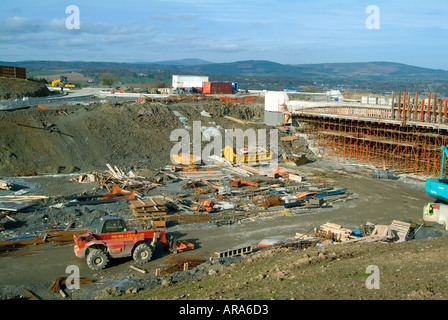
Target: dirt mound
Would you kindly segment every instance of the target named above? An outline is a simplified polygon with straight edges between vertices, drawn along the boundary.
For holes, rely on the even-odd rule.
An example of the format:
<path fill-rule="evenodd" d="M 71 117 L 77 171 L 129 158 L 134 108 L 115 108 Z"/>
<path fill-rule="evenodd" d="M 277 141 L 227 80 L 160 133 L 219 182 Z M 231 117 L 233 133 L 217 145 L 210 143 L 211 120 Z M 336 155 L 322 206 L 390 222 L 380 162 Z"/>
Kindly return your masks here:
<path fill-rule="evenodd" d="M 305 250 L 295 247 L 262 250 L 245 257 L 241 263 L 235 263 L 221 272 L 195 281 L 184 281 L 165 287 L 144 290 L 135 295 L 124 295 L 117 299 L 158 300 L 182 299 L 191 300 L 273 300 L 435 300 L 443 300 L 447 299 L 446 288 L 446 261 L 439 258 L 445 254 L 448 242 L 446 238 L 439 238 L 420 241 L 409 241 L 402 243 L 382 243 L 339 245 L 309 248 Z M 374 273 L 368 266 L 374 266 L 378 275 L 376 288 L 369 287 L 373 282 Z"/>
<path fill-rule="evenodd" d="M 132 102 L 102 102 L 95 100 L 88 103 L 66 104 L 46 109 L 42 109 L 34 106 L 26 109 L 0 113 L 0 125 L 2 132 L 0 139 L 0 175 L 9 176 L 22 172 L 34 171 L 39 174 L 50 173 L 68 173 L 104 169 L 107 162 L 125 168 L 157 168 L 170 163 L 170 152 L 175 143 L 170 141 L 170 134 L 174 129 L 192 127 L 193 121 L 201 121 L 202 126 L 213 126 L 221 128 L 245 127 L 221 117 L 225 115 L 247 120 L 263 119 L 263 103 L 253 102 L 238 105 L 216 101 L 196 101 L 136 104 Z"/>
<path fill-rule="evenodd" d="M 49 96 L 51 92 L 44 84 L 38 82 L 22 79 L 18 79 L 0 78 L 0 100 L 9 100 L 20 99 L 24 97 L 40 97 Z"/>

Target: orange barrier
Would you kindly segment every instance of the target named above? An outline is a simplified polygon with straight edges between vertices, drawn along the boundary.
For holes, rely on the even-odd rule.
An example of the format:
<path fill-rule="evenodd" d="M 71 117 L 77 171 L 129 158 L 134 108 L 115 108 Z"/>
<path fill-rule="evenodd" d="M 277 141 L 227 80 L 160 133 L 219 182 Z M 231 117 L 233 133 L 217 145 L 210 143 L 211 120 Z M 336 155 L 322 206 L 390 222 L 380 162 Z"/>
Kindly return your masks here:
<path fill-rule="evenodd" d="M 225 102 L 238 103 L 248 101 L 253 101 L 256 99 L 252 97 L 248 98 L 238 99 L 236 99 L 228 97 L 219 97 L 219 98 L 221 102 Z"/>

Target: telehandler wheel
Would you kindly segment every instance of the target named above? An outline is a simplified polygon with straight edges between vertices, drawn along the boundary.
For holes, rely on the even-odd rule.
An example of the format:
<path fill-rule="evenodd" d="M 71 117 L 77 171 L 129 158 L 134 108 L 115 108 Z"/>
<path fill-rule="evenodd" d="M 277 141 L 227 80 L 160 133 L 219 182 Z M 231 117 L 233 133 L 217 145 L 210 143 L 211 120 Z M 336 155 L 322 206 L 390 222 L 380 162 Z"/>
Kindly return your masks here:
<path fill-rule="evenodd" d="M 91 270 L 100 270 L 104 268 L 106 268 L 105 267 L 109 261 L 109 260 L 106 254 L 102 250 L 98 249 L 91 249 L 88 254 L 86 260 L 87 258 L 87 264 Z"/>
<path fill-rule="evenodd" d="M 147 262 L 151 260 L 153 251 L 150 245 L 149 245 L 145 243 L 141 243 L 134 249 L 133 256 L 134 261 L 138 263 L 138 264 L 142 264 Z"/>

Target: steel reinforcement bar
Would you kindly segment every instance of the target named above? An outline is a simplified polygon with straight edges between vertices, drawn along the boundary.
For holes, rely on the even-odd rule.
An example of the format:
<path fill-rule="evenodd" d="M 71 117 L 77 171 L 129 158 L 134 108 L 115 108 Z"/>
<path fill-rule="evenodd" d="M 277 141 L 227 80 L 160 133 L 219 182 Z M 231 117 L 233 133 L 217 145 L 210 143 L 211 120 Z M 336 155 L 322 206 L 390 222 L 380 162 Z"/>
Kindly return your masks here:
<path fill-rule="evenodd" d="M 296 114 L 293 118 L 294 122 L 299 124 L 299 130 L 306 135 L 310 143 L 310 147 L 314 148 L 321 156 L 334 157 L 346 160 L 369 164 L 386 169 L 407 173 L 413 173 L 426 176 L 439 176 L 441 168 L 441 146 L 448 144 L 448 132 L 447 128 L 414 125 L 399 123 L 374 121 L 373 119 L 356 119 L 340 117 L 329 117 L 324 114 Z"/>

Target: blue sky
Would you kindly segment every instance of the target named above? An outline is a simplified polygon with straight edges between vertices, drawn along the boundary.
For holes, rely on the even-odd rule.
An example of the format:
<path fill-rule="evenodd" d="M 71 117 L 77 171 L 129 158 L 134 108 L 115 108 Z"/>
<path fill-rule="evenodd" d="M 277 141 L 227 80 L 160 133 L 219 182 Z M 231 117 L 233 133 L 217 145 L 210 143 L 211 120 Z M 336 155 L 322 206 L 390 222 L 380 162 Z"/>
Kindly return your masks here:
<path fill-rule="evenodd" d="M 133 62 L 148 62 L 187 58 L 198 58 L 214 62 L 230 62 L 244 60 L 266 60 L 289 64 L 341 62 L 391 61 L 425 67 L 448 70 L 448 0 L 409 1 L 399 0 L 346 0 L 248 0 L 244 1 L 202 0 L 135 0 L 125 1 L 77 0 L 61 1 L 1 0 L 0 5 L 0 60 L 7 61 L 36 60 L 66 60 Z M 70 14 L 65 12 L 68 5 L 77 5 L 80 13 L 80 30 L 66 28 L 66 21 Z M 379 11 L 379 29 L 366 28 L 366 21 L 372 13 L 365 10 L 370 5 L 375 5 Z"/>

